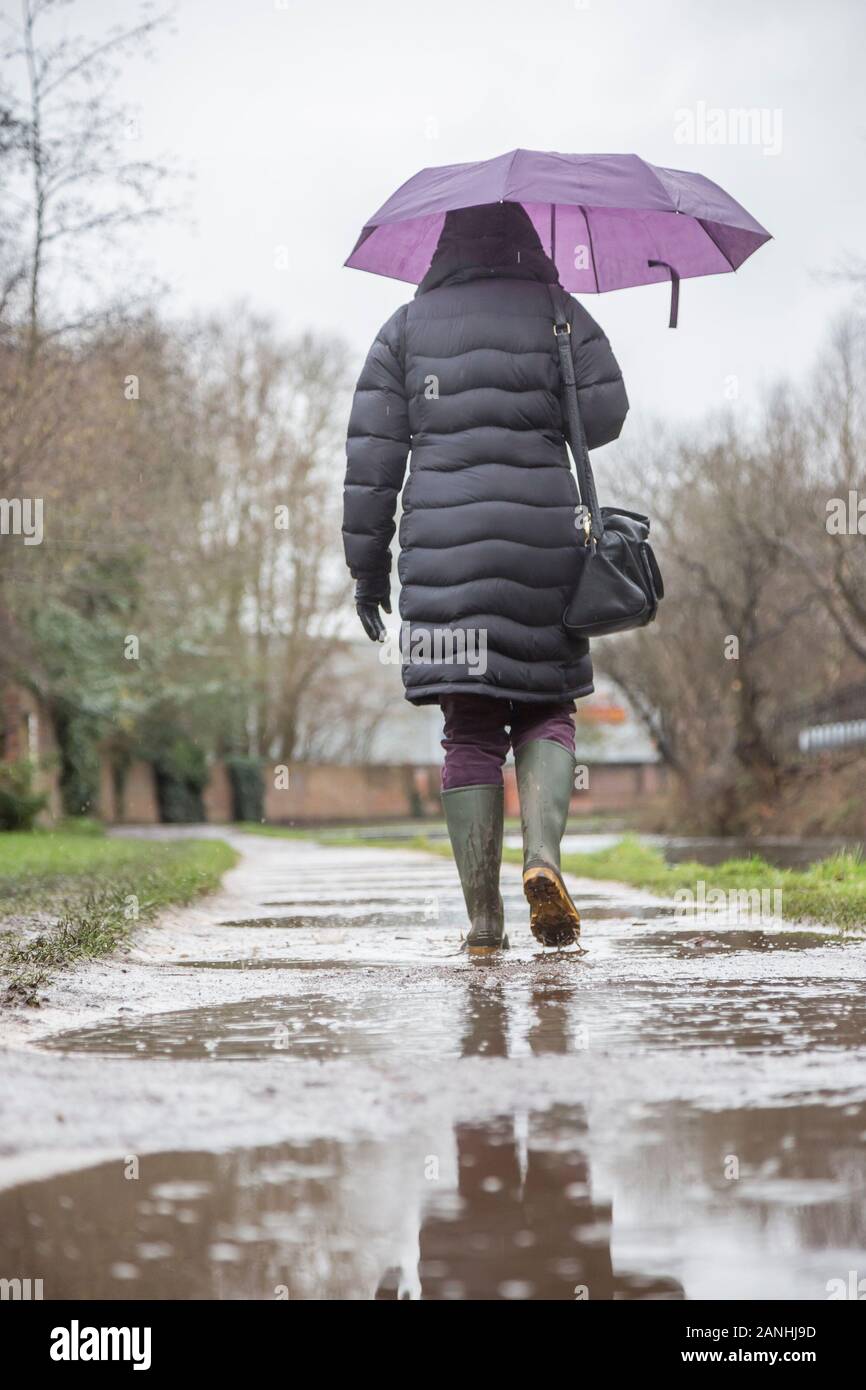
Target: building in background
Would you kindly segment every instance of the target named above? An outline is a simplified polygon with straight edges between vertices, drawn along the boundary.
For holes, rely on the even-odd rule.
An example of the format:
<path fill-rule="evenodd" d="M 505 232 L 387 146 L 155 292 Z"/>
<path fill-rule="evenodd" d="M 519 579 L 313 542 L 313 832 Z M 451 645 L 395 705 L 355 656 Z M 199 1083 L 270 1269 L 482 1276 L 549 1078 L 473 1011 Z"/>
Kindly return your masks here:
<path fill-rule="evenodd" d="M 330 745 L 323 748 L 335 762 L 349 761 L 373 768 L 411 767 L 425 807 L 437 801 L 439 772 L 444 756 L 441 745 L 442 715 L 438 705 L 412 706 L 405 700 L 399 666 L 387 660 L 387 649 L 375 650 L 366 638 L 348 643 L 339 663 L 344 689 L 356 692 L 356 725 L 364 730 L 363 752 L 346 757 L 345 731 L 334 729 Z M 599 676 L 594 694 L 576 704 L 576 749 L 579 774 L 571 814 L 626 813 L 665 791 L 666 775 L 657 750 L 616 683 Z M 520 815 L 512 760 L 510 755 L 505 769 L 506 811 L 511 817 Z"/>
<path fill-rule="evenodd" d="M 284 824 L 390 821 L 441 816 L 440 796 L 442 714 L 437 705 L 413 707 L 404 698 L 399 666 L 385 659 L 365 638 L 351 641 L 336 655 L 326 698 L 312 702 L 299 756 L 283 769 L 276 759 L 265 759 L 265 819 Z M 594 694 L 576 705 L 577 779 L 571 814 L 627 814 L 665 790 L 665 775 L 656 750 L 615 684 L 601 678 Z M 9 682 L 3 687 L 0 728 L 0 762 L 31 761 L 37 770 L 36 788 L 47 793 L 48 803 L 41 819 L 50 824 L 61 813 L 58 783 L 59 753 L 49 714 L 34 692 Z M 109 760 L 103 755 L 98 814 L 106 821 L 149 825 L 160 818 L 153 768 L 139 759 L 128 768 L 124 798 L 117 800 Z M 220 824 L 231 818 L 231 797 L 224 765 L 214 759 L 204 801 L 206 818 Z M 506 814 L 520 816 L 513 762 L 510 755 L 505 770 Z"/>

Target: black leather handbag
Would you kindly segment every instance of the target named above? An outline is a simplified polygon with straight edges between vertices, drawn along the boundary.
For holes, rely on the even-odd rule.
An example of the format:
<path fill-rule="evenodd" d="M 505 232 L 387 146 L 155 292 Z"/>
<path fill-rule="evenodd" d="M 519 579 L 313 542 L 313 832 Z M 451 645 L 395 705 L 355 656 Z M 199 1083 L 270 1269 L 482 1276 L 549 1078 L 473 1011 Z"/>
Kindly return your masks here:
<path fill-rule="evenodd" d="M 568 439 L 576 466 L 580 503 L 575 514 L 575 528 L 582 533 L 585 551 L 580 577 L 563 615 L 563 626 L 572 634 L 590 638 L 642 627 L 653 621 L 664 592 L 661 574 L 649 541 L 650 522 L 647 516 L 612 507 L 599 507 L 591 464 L 580 414 L 564 292 L 557 286 L 549 285 L 554 311 L 553 329 L 557 343 L 568 428 Z"/>

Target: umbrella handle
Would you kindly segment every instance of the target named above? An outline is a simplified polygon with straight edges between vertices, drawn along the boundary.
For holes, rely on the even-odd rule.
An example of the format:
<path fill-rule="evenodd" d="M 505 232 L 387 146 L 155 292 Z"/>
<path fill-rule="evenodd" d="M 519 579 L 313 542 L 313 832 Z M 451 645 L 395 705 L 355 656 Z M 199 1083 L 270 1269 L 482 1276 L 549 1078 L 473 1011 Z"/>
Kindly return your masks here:
<path fill-rule="evenodd" d="M 649 267 L 665 268 L 670 272 L 671 282 L 671 303 L 669 323 L 669 328 L 676 328 L 678 320 L 679 294 L 680 277 L 678 273 L 667 261 L 649 259 L 647 263 Z"/>

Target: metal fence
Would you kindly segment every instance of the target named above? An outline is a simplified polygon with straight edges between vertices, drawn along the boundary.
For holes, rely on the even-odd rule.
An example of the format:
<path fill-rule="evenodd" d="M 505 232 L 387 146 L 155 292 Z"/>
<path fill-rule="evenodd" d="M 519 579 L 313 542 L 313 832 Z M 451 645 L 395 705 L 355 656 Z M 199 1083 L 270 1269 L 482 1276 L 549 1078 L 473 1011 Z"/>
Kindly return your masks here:
<path fill-rule="evenodd" d="M 796 750 L 802 755 L 866 744 L 866 681 L 845 687 L 824 698 L 800 703 L 782 711 L 777 722 L 777 735 L 780 743 L 789 751 Z"/>

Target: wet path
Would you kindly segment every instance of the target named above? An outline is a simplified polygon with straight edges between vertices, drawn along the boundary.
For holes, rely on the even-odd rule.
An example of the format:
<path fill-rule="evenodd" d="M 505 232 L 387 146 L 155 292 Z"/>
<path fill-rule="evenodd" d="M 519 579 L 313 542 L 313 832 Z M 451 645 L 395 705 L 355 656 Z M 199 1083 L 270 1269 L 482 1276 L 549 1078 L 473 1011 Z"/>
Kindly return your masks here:
<path fill-rule="evenodd" d="M 540 954 L 530 940 L 517 870 L 505 870 L 504 896 L 514 950 L 493 966 L 470 962 L 459 954 L 460 901 L 449 862 L 409 852 L 324 848 L 301 842 L 235 837 L 248 853 L 219 902 L 142 933 L 134 958 L 103 973 L 87 1005 L 94 1020 L 47 1032 L 30 1050 L 10 1052 L 5 1152 L 47 1151 L 58 1174 L 0 1190 L 0 1274 L 45 1278 L 46 1297 L 369 1298 L 826 1298 L 828 1281 L 866 1270 L 866 942 L 772 925 L 680 922 L 669 907 L 613 885 L 578 884 L 588 955 Z"/>

